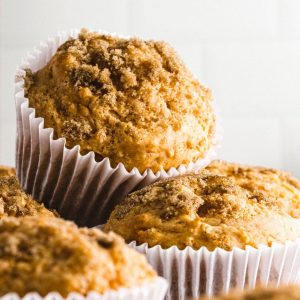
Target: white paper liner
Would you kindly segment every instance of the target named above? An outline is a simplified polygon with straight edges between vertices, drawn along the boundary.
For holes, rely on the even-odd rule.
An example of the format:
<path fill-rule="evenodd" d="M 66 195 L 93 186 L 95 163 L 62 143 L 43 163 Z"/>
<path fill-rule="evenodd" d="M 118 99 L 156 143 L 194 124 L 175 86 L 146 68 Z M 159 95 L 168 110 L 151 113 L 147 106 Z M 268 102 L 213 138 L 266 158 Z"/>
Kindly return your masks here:
<path fill-rule="evenodd" d="M 167 299 L 173 300 L 178 299 L 198 299 L 202 295 L 210 296 L 221 293 L 228 293 L 229 289 L 238 289 L 242 290 L 247 287 L 249 289 L 259 285 L 265 286 L 270 285 L 277 286 L 283 284 L 296 283 L 300 283 L 300 240 L 292 242 L 288 242 L 284 244 L 274 244 L 270 247 L 261 245 L 257 249 L 249 246 L 244 250 L 238 248 L 228 251 L 218 248 L 213 251 L 208 251 L 206 247 L 196 250 L 189 247 L 181 251 L 175 246 L 163 250 L 160 246 L 149 248 L 148 244 L 136 245 L 136 241 L 128 244 L 141 253 L 145 254 L 148 261 L 153 267 L 159 275 L 167 279 L 170 287 L 167 294 Z"/>
<path fill-rule="evenodd" d="M 152 282 L 143 285 L 138 287 L 128 288 L 122 288 L 118 290 L 114 291 L 110 291 L 105 293 L 101 295 L 95 292 L 90 292 L 87 296 L 83 296 L 77 293 L 70 293 L 67 298 L 63 298 L 59 293 L 55 292 L 50 292 L 47 296 L 43 297 L 36 293 L 27 293 L 24 297 L 20 297 L 14 293 L 10 293 L 0 297 L 1 300 L 43 300 L 41 299 L 50 300 L 61 300 L 65 299 L 70 300 L 126 300 L 164 300 L 168 285 L 165 279 L 159 277 Z"/>
<path fill-rule="evenodd" d="M 24 81 L 25 69 L 30 69 L 34 72 L 45 66 L 61 44 L 71 37 L 77 37 L 80 30 L 71 30 L 69 33 L 61 32 L 56 37 L 48 39 L 32 52 L 18 70 L 15 83 L 15 94 L 17 118 L 17 130 L 16 163 L 17 175 L 23 188 L 36 199 L 43 202 L 46 206 L 57 210 L 62 217 L 74 220 L 78 225 L 93 226 L 105 223 L 111 211 L 129 192 L 155 182 L 156 180 L 178 175 L 190 171 L 196 171 L 210 163 L 216 156 L 216 150 L 219 146 L 222 131 L 218 124 L 212 147 L 204 159 L 168 170 L 155 173 L 149 168 L 142 175 L 137 168 L 127 171 L 121 162 L 116 168 L 111 167 L 110 160 L 106 158 L 99 162 L 95 161 L 94 153 L 91 152 L 83 156 L 80 153 L 80 146 L 69 149 L 65 148 L 65 138 L 53 139 L 53 129 L 44 128 L 44 119 L 35 117 L 35 110 L 29 107 L 28 99 L 24 97 Z M 97 31 L 103 33 L 107 32 Z"/>

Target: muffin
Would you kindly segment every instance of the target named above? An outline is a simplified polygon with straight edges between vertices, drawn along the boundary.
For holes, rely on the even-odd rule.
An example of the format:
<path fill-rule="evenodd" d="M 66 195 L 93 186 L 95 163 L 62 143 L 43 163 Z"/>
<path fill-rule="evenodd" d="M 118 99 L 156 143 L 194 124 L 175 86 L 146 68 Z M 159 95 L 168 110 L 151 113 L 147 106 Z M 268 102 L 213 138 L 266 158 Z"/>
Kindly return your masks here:
<path fill-rule="evenodd" d="M 126 39 L 82 30 L 78 37 L 69 40 L 60 46 L 46 66 L 36 72 L 27 71 L 25 88 L 30 107 L 35 108 L 37 117 L 44 117 L 45 127 L 54 128 L 54 138 L 65 137 L 68 149 L 79 144 L 81 155 L 93 151 L 98 160 L 108 157 L 112 166 L 116 167 L 119 163 L 123 163 L 126 169 L 130 170 L 136 167 L 142 174 L 148 167 L 154 172 L 165 170 L 202 159 L 212 146 L 215 127 L 215 119 L 210 91 L 199 83 L 187 68 L 175 52 L 167 43 L 160 41 L 146 41 L 136 38 Z"/>
<path fill-rule="evenodd" d="M 106 234 L 97 229 L 78 228 L 74 223 L 57 218 L 30 217 L 18 218 L 11 218 L 0 219 L 0 296 L 14 292 L 23 297 L 29 292 L 36 292 L 45 297 L 50 292 L 55 291 L 65 298 L 71 292 L 76 292 L 82 295 L 86 295 L 91 291 L 102 294 L 108 291 L 117 290 L 121 288 L 129 288 L 151 283 L 157 279 L 156 274 L 148 264 L 143 256 L 128 247 L 121 238 L 112 233 Z"/>
<path fill-rule="evenodd" d="M 22 189 L 14 173 L 14 169 L 10 168 L 6 168 L 1 167 L 0 170 L 0 218 L 7 217 L 17 217 L 32 216 L 55 217 L 57 213 L 51 211 L 44 207 L 44 205 L 34 200 L 31 196 L 26 194 Z"/>
<path fill-rule="evenodd" d="M 123 202 L 116 206 L 104 228 L 105 232 L 112 230 L 121 235 L 133 248 L 146 255 L 148 260 L 160 275 L 164 276 L 168 281 L 170 286 L 167 299 L 195 299 L 201 295 L 213 295 L 226 292 L 231 288 L 241 289 L 250 286 L 286 283 L 295 281 L 300 270 L 300 252 L 300 220 L 292 218 L 274 199 L 268 198 L 263 194 L 252 193 L 238 185 L 229 177 L 211 174 L 204 171 L 197 174 L 187 174 L 157 182 L 128 195 Z"/>
<path fill-rule="evenodd" d="M 216 129 L 216 120 L 210 91 L 199 83 L 170 46 L 163 41 L 146 41 L 136 38 L 125 38 L 84 30 L 61 33 L 44 43 L 33 52 L 17 73 L 15 87 L 17 118 L 17 173 L 23 188 L 46 206 L 57 210 L 64 218 L 73 220 L 79 225 L 91 227 L 105 223 L 115 205 L 122 201 L 126 195 L 158 180 L 197 170 L 209 164 L 216 155 L 217 138 Z"/>
<path fill-rule="evenodd" d="M 209 173 L 221 175 L 229 177 L 234 180 L 235 183 L 251 193 L 251 194 L 262 195 L 277 202 L 279 206 L 295 218 L 300 218 L 300 181 L 286 172 L 269 168 L 252 166 L 248 166 L 216 160 L 211 163 L 206 169 Z"/>
<path fill-rule="evenodd" d="M 278 203 L 271 198 L 267 198 L 264 194 L 251 193 L 238 185 L 229 177 L 199 173 L 184 175 L 157 182 L 133 193 L 126 197 L 124 201 L 114 209 L 105 227 L 107 231 L 112 230 L 121 235 L 128 242 L 135 241 L 139 244 L 146 243 L 151 247 L 157 245 L 166 248 L 173 246 L 183 249 L 189 246 L 194 249 L 198 249 L 204 246 L 209 250 L 213 250 L 218 247 L 227 250 L 231 250 L 235 247 L 243 249 L 247 246 L 257 247 L 261 244 L 271 246 L 273 242 L 283 243 L 289 240 L 295 240 L 300 237 L 300 222 L 294 219 L 278 207 Z"/>
<path fill-rule="evenodd" d="M 300 300 L 300 287 L 298 286 L 284 286 L 280 287 L 258 288 L 256 289 L 251 291 L 241 292 L 233 292 L 226 295 L 212 298 L 212 300 Z"/>
<path fill-rule="evenodd" d="M 15 176 L 16 174 L 16 172 L 14 168 L 6 166 L 0 166 L 0 177 L 11 176 Z"/>

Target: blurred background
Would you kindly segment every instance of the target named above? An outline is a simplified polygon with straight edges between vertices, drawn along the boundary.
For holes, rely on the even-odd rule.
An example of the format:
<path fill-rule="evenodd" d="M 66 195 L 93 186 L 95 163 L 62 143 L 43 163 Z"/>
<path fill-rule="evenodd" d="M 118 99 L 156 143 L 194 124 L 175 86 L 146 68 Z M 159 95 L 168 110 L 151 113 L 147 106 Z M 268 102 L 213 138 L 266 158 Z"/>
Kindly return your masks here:
<path fill-rule="evenodd" d="M 15 137 L 15 114 L 13 92 L 14 73 L 23 56 L 41 41 L 61 30 L 84 27 L 97 28 L 128 35 L 134 35 L 144 38 L 162 39 L 168 41 L 180 54 L 193 72 L 199 77 L 200 81 L 212 89 L 216 104 L 219 109 L 224 130 L 223 145 L 219 152 L 220 158 L 243 163 L 262 165 L 288 170 L 300 178 L 300 1 L 294 0 L 109 0 L 0 0 L 0 164 L 14 165 Z"/>

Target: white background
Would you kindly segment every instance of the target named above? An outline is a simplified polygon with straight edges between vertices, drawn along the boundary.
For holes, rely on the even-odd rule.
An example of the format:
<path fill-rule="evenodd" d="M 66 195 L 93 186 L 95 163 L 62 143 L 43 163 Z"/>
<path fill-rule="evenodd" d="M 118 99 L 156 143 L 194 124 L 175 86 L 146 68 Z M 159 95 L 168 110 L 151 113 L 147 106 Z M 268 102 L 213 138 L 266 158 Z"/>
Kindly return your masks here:
<path fill-rule="evenodd" d="M 0 0 L 0 163 L 14 165 L 15 119 L 13 92 L 14 71 L 24 55 L 42 40 L 64 29 L 87 27 L 103 29 L 123 34 L 135 35 L 145 38 L 164 39 L 174 46 L 200 80 L 212 90 L 221 114 L 225 131 L 220 157 L 232 161 L 269 166 L 289 170 L 300 178 L 300 1 L 294 0 L 133 0 Z"/>

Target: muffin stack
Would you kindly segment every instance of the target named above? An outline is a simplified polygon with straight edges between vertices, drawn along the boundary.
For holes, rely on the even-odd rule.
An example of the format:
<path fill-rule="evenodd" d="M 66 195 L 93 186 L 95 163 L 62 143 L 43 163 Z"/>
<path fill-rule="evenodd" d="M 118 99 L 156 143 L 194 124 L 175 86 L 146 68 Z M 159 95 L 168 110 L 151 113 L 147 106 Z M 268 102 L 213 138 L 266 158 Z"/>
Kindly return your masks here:
<path fill-rule="evenodd" d="M 17 175 L 24 190 L 44 205 L 40 207 L 30 196 L 26 196 L 41 210 L 51 209 L 52 216 L 24 217 L 18 218 L 6 217 L 0 224 L 0 245 L 6 245 L 0 254 L 0 260 L 6 261 L 7 276 L 3 276 L 3 285 L 8 287 L 1 293 L 16 292 L 23 295 L 30 291 L 37 291 L 43 296 L 56 289 L 64 297 L 71 291 L 86 295 L 93 291 L 100 294 L 126 287 L 129 295 L 117 294 L 118 299 L 161 299 L 165 294 L 164 282 L 155 275 L 156 271 L 169 282 L 168 299 L 198 299 L 202 295 L 210 296 L 234 289 L 252 288 L 258 285 L 275 285 L 299 282 L 300 265 L 300 203 L 300 182 L 284 172 L 264 168 L 250 167 L 213 160 L 216 155 L 219 132 L 210 91 L 199 83 L 169 45 L 163 42 L 126 38 L 83 30 L 60 34 L 41 45 L 20 69 L 16 78 L 16 102 L 18 130 L 16 155 Z M 57 212 L 62 218 L 74 220 L 77 224 L 91 227 L 101 225 L 106 233 L 93 229 L 83 229 L 57 217 Z M 131 247 L 144 254 L 155 272 L 140 254 L 126 247 L 123 241 L 111 231 L 121 235 Z M 17 284 L 8 284 L 13 273 L 21 274 Z M 28 201 L 15 209 L 21 213 L 31 206 Z M 132 288 L 137 288 L 145 294 L 132 294 Z M 24 260 L 25 274 L 18 262 Z M 32 279 L 30 286 L 23 284 Z"/>
<path fill-rule="evenodd" d="M 212 104 L 211 93 L 196 80 L 171 47 L 164 42 L 144 41 L 137 39 L 127 39 L 83 31 L 74 39 L 67 35 L 49 41 L 21 71 L 16 85 L 20 87 L 21 92 L 17 93 L 18 134 L 17 157 L 17 174 L 26 191 L 50 207 L 57 209 L 66 218 L 75 220 L 78 224 L 92 226 L 99 225 L 107 220 L 112 209 L 130 192 L 160 179 L 199 169 L 209 163 L 215 153 L 215 144 L 216 120 Z M 68 40 L 61 45 L 61 40 Z"/>

